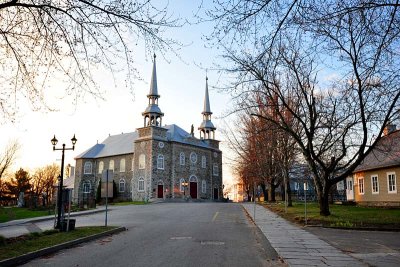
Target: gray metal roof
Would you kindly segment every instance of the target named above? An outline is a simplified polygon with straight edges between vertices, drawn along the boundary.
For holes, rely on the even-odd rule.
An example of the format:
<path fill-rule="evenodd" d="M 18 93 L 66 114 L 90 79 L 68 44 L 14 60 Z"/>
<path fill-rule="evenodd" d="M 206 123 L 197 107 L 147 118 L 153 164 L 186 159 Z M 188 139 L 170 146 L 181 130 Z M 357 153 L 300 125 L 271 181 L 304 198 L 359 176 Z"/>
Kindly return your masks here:
<path fill-rule="evenodd" d="M 396 166 L 400 166 L 400 130 L 397 130 L 388 135 L 381 138 L 378 142 L 375 148 L 368 154 L 360 165 L 356 168 L 354 172 L 358 172 L 362 171 L 371 170 Z"/>
<path fill-rule="evenodd" d="M 75 157 L 75 159 L 86 158 L 100 158 L 126 154 L 134 154 L 134 142 L 138 137 L 138 131 L 129 133 L 125 133 L 117 135 L 110 136 L 101 143 L 93 146 L 82 153 Z M 178 126 L 174 124 L 164 126 L 163 128 L 167 129 L 167 140 L 170 141 L 201 147 L 208 148 L 210 147 L 206 141 L 202 140 L 194 137 L 190 134 Z"/>
<path fill-rule="evenodd" d="M 210 120 L 205 120 L 207 121 L 203 121 L 200 126 L 199 129 L 202 129 L 206 128 L 215 130 L 216 129 L 213 124 Z"/>
<path fill-rule="evenodd" d="M 212 114 L 210 107 L 209 97 L 208 88 L 208 77 L 206 77 L 206 86 L 205 91 L 204 106 L 202 114 Z"/>
<path fill-rule="evenodd" d="M 154 54 L 153 68 L 152 73 L 150 88 L 150 91 L 148 96 L 159 96 L 158 93 L 157 83 L 156 66 L 156 55 Z"/>

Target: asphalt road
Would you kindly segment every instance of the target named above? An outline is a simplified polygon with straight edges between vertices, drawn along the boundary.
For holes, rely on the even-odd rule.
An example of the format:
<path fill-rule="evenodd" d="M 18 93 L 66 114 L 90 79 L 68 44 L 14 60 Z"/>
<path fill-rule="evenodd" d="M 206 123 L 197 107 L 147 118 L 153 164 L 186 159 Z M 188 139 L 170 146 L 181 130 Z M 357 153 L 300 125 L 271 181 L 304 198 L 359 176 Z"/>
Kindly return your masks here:
<path fill-rule="evenodd" d="M 370 265 L 370 266 L 395 267 L 400 266 L 400 232 L 373 231 L 351 230 L 335 229 L 315 227 L 307 227 L 306 230 L 318 236 L 319 238 L 324 240 L 335 247 L 360 260 Z"/>
<path fill-rule="evenodd" d="M 25 266 L 164 266 L 286 266 L 280 262 L 275 251 L 261 232 L 247 217 L 240 204 L 224 203 L 160 203 L 155 205 L 114 207 L 109 214 L 109 225 L 127 226 L 128 231 L 62 251 L 54 255 L 28 262 Z M 95 214 L 77 217 L 77 225 L 98 225 L 104 223 L 104 214 Z M 39 222 L 38 226 L 44 229 L 46 222 Z"/>

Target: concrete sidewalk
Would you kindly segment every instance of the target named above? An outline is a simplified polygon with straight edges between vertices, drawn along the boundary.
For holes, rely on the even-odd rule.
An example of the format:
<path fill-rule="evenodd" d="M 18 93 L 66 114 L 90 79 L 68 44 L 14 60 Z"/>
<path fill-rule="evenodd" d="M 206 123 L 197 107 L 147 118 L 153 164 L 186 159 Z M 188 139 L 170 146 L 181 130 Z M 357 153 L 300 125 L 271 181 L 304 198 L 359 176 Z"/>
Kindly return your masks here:
<path fill-rule="evenodd" d="M 242 205 L 253 220 L 260 229 L 277 252 L 290 266 L 368 266 L 368 265 L 352 257 L 333 247 L 329 244 L 316 236 L 287 221 L 269 210 L 261 206 L 248 203 L 243 203 Z"/>
<path fill-rule="evenodd" d="M 20 236 L 21 235 L 28 234 L 34 232 L 40 232 L 44 230 L 52 229 L 54 227 L 53 223 L 49 223 L 56 220 L 54 215 L 46 216 L 15 220 L 3 223 L 0 223 L 0 235 L 1 235 L 7 238 Z M 83 211 L 75 212 L 71 213 L 70 216 L 71 219 L 80 216 L 102 212 L 105 212 L 105 205 L 95 209 Z M 37 226 L 36 223 L 45 222 L 45 220 L 49 222 L 47 226 L 43 229 Z M 113 209 L 108 208 L 109 211 Z"/>

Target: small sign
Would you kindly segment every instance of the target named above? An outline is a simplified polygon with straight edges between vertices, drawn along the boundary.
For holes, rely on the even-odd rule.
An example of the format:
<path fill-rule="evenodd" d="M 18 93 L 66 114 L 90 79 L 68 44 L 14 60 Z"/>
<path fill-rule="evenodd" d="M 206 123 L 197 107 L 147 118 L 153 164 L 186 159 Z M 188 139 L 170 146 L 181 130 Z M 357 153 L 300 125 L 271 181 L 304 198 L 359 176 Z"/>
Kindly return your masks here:
<path fill-rule="evenodd" d="M 110 170 L 106 169 L 108 170 L 103 170 L 101 182 L 101 198 L 107 198 L 105 197 L 112 198 L 113 196 L 113 170 Z M 108 186 L 107 184 L 108 181 Z M 107 193 L 108 190 L 108 195 Z"/>
<path fill-rule="evenodd" d="M 104 182 L 104 184 L 107 180 L 108 179 L 108 182 L 112 182 L 113 180 L 113 170 L 106 169 L 108 170 L 103 170 L 102 175 L 102 182 Z M 108 174 L 108 177 L 107 176 Z"/>

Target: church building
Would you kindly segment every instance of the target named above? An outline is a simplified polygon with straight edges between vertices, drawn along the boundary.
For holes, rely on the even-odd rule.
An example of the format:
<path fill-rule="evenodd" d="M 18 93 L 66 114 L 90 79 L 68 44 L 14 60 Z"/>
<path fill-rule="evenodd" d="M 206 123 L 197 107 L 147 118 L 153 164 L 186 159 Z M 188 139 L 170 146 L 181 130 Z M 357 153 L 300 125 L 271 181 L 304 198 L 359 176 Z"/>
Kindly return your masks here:
<path fill-rule="evenodd" d="M 208 78 L 206 78 L 204 105 L 202 113 L 202 121 L 198 129 L 200 138 L 195 138 L 193 125 L 190 134 L 175 124 L 163 125 L 162 120 L 164 115 L 159 106 L 159 100 L 160 96 L 158 92 L 156 69 L 156 57 L 154 56 L 153 68 L 147 107 L 143 113 L 143 126 L 130 133 L 126 133 L 110 136 L 101 143 L 96 144 L 75 158 L 76 162 L 74 190 L 74 200 L 79 203 L 94 199 L 104 170 L 108 169 L 113 170 L 113 179 L 117 186 L 117 198 L 121 200 L 150 201 L 157 199 L 192 199 L 219 200 L 223 197 L 222 172 L 222 153 L 219 147 L 219 141 L 215 140 L 215 128 L 211 120 L 211 112 L 208 89 Z"/>

